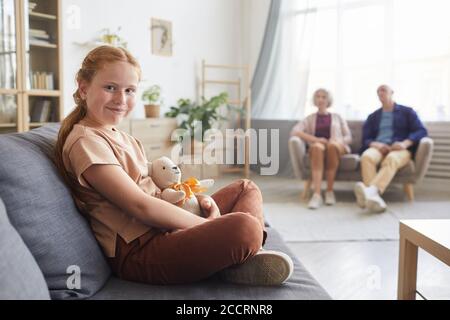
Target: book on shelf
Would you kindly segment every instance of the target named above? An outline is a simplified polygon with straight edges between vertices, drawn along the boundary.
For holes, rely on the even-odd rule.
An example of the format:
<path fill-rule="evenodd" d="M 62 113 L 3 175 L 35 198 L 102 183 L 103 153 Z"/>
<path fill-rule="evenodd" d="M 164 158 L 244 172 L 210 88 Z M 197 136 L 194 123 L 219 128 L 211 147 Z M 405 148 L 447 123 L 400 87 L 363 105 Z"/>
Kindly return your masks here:
<path fill-rule="evenodd" d="M 50 35 L 48 34 L 46 30 L 34 29 L 29 29 L 29 37 L 30 45 L 47 45 L 52 44 Z"/>
<path fill-rule="evenodd" d="M 46 30 L 40 29 L 36 29 L 30 28 L 29 31 L 30 35 L 37 36 L 48 36 L 48 34 Z"/>
<path fill-rule="evenodd" d="M 30 37 L 29 42 L 30 45 L 37 45 L 35 46 L 44 45 L 50 45 L 54 46 L 55 44 L 49 41 L 41 39 L 34 38 Z"/>
<path fill-rule="evenodd" d="M 30 118 L 31 123 L 32 122 L 39 122 L 37 123 L 47 122 L 51 120 L 52 116 L 52 101 L 47 99 L 37 99 L 34 104 L 32 110 Z"/>
<path fill-rule="evenodd" d="M 31 89 L 51 90 L 55 90 L 54 83 L 54 76 L 52 72 L 30 72 L 30 85 Z"/>
<path fill-rule="evenodd" d="M 54 90 L 55 86 L 54 88 L 54 80 L 53 73 L 47 73 L 46 76 L 46 86 L 48 90 Z"/>
<path fill-rule="evenodd" d="M 48 40 L 50 39 L 50 35 L 46 32 L 48 31 L 35 29 L 29 29 L 30 39 L 43 39 Z"/>

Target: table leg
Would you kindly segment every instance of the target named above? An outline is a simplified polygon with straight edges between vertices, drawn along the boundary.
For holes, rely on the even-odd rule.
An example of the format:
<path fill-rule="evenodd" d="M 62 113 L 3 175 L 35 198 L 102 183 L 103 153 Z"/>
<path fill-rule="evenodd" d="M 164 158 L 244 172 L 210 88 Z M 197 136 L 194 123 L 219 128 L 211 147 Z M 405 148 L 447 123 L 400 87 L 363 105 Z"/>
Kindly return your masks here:
<path fill-rule="evenodd" d="M 409 241 L 404 237 L 400 235 L 399 265 L 398 280 L 398 300 L 415 300 L 416 294 L 417 271 L 417 267 L 418 247 Z"/>

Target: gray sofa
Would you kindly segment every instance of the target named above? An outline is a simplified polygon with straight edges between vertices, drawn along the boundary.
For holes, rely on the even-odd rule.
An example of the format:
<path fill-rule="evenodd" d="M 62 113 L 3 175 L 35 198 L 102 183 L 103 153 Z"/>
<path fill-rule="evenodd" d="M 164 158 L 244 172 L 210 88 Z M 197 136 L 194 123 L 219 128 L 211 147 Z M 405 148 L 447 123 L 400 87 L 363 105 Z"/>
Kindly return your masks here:
<path fill-rule="evenodd" d="M 254 287 L 233 285 L 221 282 L 214 277 L 194 284 L 175 286 L 154 286 L 120 280 L 113 275 L 87 223 L 78 212 L 74 204 L 69 191 L 60 178 L 50 158 L 59 127 L 56 123 L 25 133 L 4 135 L 0 137 L 0 299 L 181 299 L 229 299 L 233 300 L 254 299 L 331 299 L 326 292 L 292 254 L 277 232 L 269 226 L 266 248 L 280 250 L 287 253 L 294 259 L 295 271 L 291 279 L 280 287 Z"/>
<path fill-rule="evenodd" d="M 393 183 L 399 183 L 404 185 L 405 192 L 410 201 L 414 199 L 413 185 L 418 183 L 425 175 L 428 169 L 431 159 L 433 150 L 433 140 L 429 137 L 421 139 L 414 159 L 409 162 L 408 165 L 401 169 L 394 178 Z M 351 154 L 344 155 L 341 160 L 336 177 L 336 181 L 362 181 L 360 166 L 360 156 L 358 153 L 362 144 L 362 133 L 363 121 L 349 121 L 348 124 L 352 134 Z M 289 150 L 291 161 L 296 177 L 305 181 L 305 185 L 302 196 L 304 198 L 308 198 L 309 194 L 311 174 L 309 157 L 307 151 L 307 147 L 304 141 L 297 137 L 291 137 L 289 140 Z"/>

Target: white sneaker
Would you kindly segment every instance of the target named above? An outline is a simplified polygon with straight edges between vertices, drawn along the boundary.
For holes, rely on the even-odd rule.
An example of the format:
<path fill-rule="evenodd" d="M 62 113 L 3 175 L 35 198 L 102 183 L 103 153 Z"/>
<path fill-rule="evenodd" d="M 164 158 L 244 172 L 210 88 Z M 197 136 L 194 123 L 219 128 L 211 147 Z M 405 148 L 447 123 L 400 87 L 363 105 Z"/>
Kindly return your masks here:
<path fill-rule="evenodd" d="M 319 194 L 314 193 L 310 200 L 308 204 L 308 208 L 311 209 L 317 209 L 321 206 L 323 205 L 323 200 L 321 195 Z"/>
<path fill-rule="evenodd" d="M 292 259 L 287 254 L 278 251 L 264 250 L 260 250 L 256 255 L 250 258 L 241 264 L 229 267 L 219 272 L 219 277 L 223 280 L 232 283 L 250 285 L 260 285 L 265 286 L 276 285 L 280 285 L 291 277 L 294 269 L 294 265 Z"/>
<path fill-rule="evenodd" d="M 367 198 L 366 205 L 369 210 L 370 211 L 374 213 L 382 213 L 386 211 L 387 207 L 386 203 L 385 202 L 378 193 L 376 195 L 370 196 L 371 197 Z"/>
<path fill-rule="evenodd" d="M 325 194 L 325 204 L 331 206 L 336 204 L 336 200 L 335 195 L 333 191 L 327 191 Z"/>
<path fill-rule="evenodd" d="M 361 208 L 365 208 L 367 205 L 367 199 L 373 196 L 378 195 L 378 191 L 377 187 L 373 186 L 366 187 L 363 182 L 357 182 L 354 188 L 354 192 L 358 206 Z"/>

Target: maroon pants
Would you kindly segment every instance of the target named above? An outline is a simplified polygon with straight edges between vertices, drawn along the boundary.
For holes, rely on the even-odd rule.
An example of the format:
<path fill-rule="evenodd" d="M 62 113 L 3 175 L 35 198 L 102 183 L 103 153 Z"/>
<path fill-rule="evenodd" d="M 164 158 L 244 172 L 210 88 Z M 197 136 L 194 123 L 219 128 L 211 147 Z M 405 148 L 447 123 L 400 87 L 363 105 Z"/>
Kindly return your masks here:
<path fill-rule="evenodd" d="M 212 195 L 220 210 L 222 216 L 192 228 L 170 232 L 162 232 L 152 236 L 144 235 L 128 244 L 119 236 L 117 237 L 116 256 L 109 261 L 114 273 L 120 278 L 127 280 L 155 284 L 177 284 L 193 282 L 206 278 L 227 267 L 236 264 L 240 264 L 257 253 L 265 241 L 266 235 L 262 210 L 262 195 L 256 184 L 249 180 L 238 180 Z"/>

